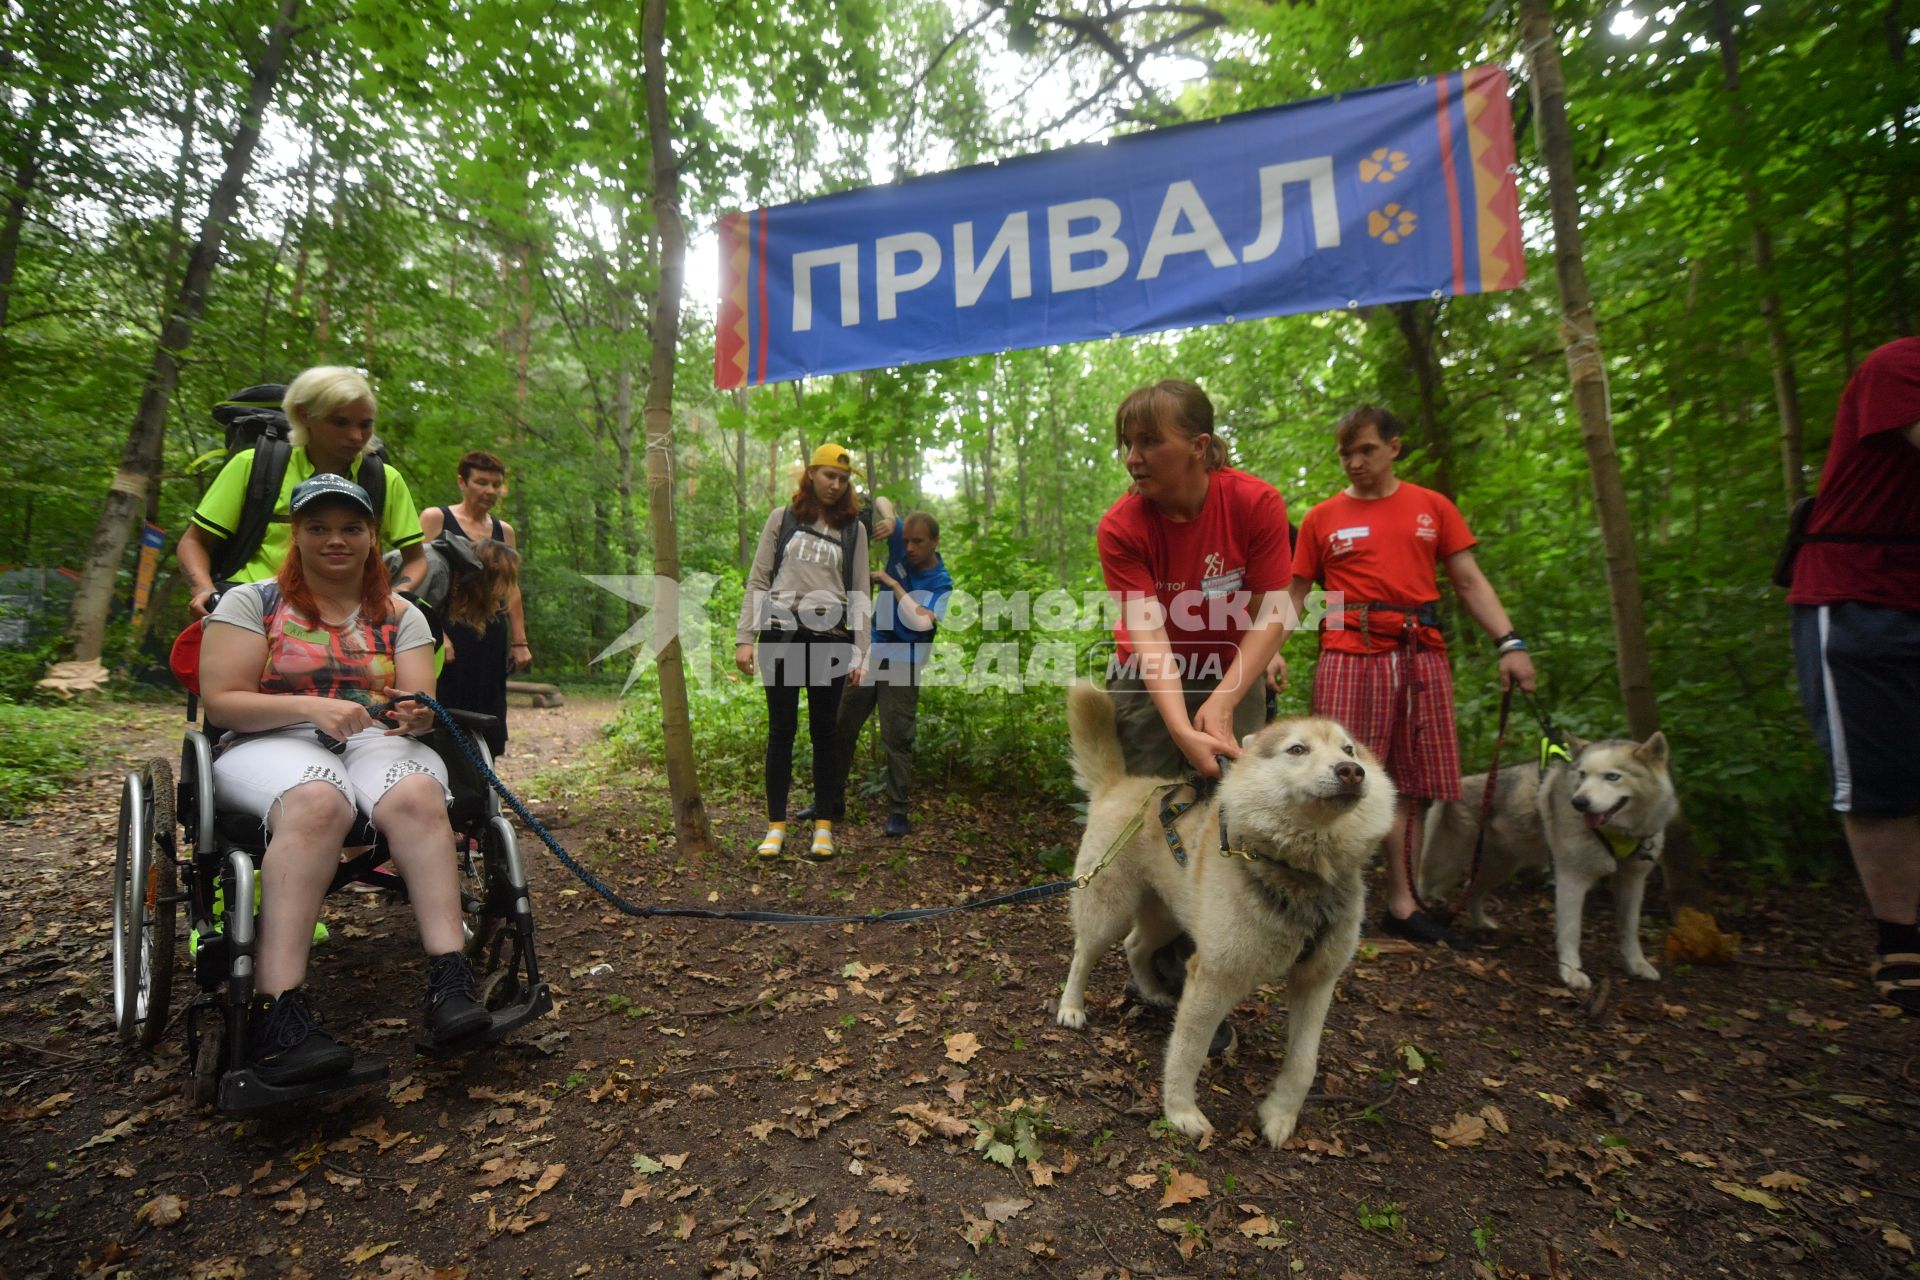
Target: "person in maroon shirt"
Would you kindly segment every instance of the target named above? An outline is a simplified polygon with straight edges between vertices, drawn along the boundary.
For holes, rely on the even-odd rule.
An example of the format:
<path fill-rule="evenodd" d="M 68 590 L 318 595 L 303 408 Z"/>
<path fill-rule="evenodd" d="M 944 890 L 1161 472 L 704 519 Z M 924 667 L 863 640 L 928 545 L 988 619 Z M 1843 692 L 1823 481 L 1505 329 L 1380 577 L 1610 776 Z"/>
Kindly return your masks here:
<path fill-rule="evenodd" d="M 1795 559 L 1790 594 L 1796 664 L 1805 710 L 1830 764 L 1831 795 L 1879 932 L 1871 974 L 1880 996 L 1909 1015 L 1920 1015 L 1920 750 L 1913 733 L 1920 720 L 1920 337 L 1907 337 L 1878 348 L 1860 365 L 1842 394 L 1813 512 Z"/>

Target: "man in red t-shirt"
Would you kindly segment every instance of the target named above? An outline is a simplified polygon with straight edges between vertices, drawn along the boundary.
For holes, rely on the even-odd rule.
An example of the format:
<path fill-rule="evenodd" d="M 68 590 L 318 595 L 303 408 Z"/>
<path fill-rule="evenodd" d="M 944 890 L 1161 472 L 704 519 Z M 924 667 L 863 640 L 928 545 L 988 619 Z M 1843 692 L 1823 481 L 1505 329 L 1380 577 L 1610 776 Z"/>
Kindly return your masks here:
<path fill-rule="evenodd" d="M 1363 404 L 1345 415 L 1335 427 L 1339 453 L 1350 487 L 1315 506 L 1303 520 L 1293 561 L 1292 596 L 1297 615 L 1313 582 L 1345 598 L 1341 609 L 1330 599 L 1313 693 L 1313 712 L 1339 720 L 1383 762 L 1399 793 L 1399 818 L 1387 840 L 1389 897 L 1382 925 L 1388 932 L 1424 944 L 1465 944 L 1420 908 L 1414 893 L 1423 801 L 1459 799 L 1460 773 L 1449 664 L 1433 606 L 1439 598 L 1435 565 L 1444 565 L 1462 606 L 1496 641 L 1502 685 L 1534 689 L 1534 671 L 1525 647 L 1471 552 L 1476 542 L 1454 504 L 1442 494 L 1397 479 L 1393 467 L 1402 450 L 1402 423 L 1385 409 Z"/>
<path fill-rule="evenodd" d="M 1920 338 L 1908 337 L 1880 347 L 1863 362 L 1843 392 L 1815 506 L 1794 565 L 1791 592 L 1794 647 L 1803 703 L 1831 767 L 1831 806 L 1838 812 L 1879 933 L 1871 972 L 1880 996 L 1912 1016 L 1920 1013 L 1920 749 L 1913 730 L 1920 721 Z"/>

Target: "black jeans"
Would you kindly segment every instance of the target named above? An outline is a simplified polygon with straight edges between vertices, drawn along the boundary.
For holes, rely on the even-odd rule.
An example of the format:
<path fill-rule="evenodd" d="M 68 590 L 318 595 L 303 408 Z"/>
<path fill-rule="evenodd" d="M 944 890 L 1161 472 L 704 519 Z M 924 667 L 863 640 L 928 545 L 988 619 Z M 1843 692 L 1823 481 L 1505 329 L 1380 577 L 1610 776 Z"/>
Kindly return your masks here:
<path fill-rule="evenodd" d="M 845 771 L 836 747 L 836 720 L 853 653 L 852 640 L 843 633 L 819 633 L 802 630 L 765 630 L 760 633 L 759 671 L 768 702 L 769 726 L 765 765 L 767 809 L 770 822 L 786 819 L 801 689 L 808 690 L 808 730 L 812 749 L 815 817 L 834 821 L 843 817 Z"/>

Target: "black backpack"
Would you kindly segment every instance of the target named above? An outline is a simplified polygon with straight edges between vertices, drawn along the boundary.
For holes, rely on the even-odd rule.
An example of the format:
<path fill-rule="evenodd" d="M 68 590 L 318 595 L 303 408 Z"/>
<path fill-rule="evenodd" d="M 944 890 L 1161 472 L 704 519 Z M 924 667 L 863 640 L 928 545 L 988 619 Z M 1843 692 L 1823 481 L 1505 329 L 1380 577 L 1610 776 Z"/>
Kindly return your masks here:
<path fill-rule="evenodd" d="M 224 430 L 229 459 L 251 448 L 254 452 L 241 514 L 235 532 L 223 542 L 211 570 L 215 582 L 233 581 L 258 550 L 273 516 L 292 453 L 289 421 L 281 406 L 287 389 L 283 384 L 263 384 L 244 388 L 213 407 L 212 416 Z M 384 514 L 385 485 L 383 450 L 374 450 L 362 458 L 357 481 L 370 496 L 377 528 Z"/>
<path fill-rule="evenodd" d="M 783 510 L 768 581 L 770 590 L 777 577 L 788 545 L 801 531 L 816 537 L 825 537 L 812 529 L 802 529 L 790 503 Z M 847 521 L 841 528 L 843 586 L 851 599 L 853 588 L 854 559 L 861 522 L 856 519 Z"/>

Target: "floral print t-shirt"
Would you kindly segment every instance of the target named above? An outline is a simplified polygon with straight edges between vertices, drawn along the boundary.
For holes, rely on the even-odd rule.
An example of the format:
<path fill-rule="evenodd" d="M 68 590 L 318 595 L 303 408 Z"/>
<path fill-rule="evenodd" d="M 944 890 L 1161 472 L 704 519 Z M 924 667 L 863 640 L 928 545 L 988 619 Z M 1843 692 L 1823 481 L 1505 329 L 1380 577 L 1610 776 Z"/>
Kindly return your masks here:
<path fill-rule="evenodd" d="M 269 645 L 258 688 L 262 693 L 343 698 L 373 707 L 383 701 L 382 690 L 394 684 L 396 654 L 432 645 L 431 632 L 419 608 L 397 596 L 390 597 L 387 615 L 370 623 L 359 610 L 339 625 L 303 618 L 283 599 L 276 583 L 265 581 L 225 592 L 209 621 L 227 623 L 265 637 Z"/>

